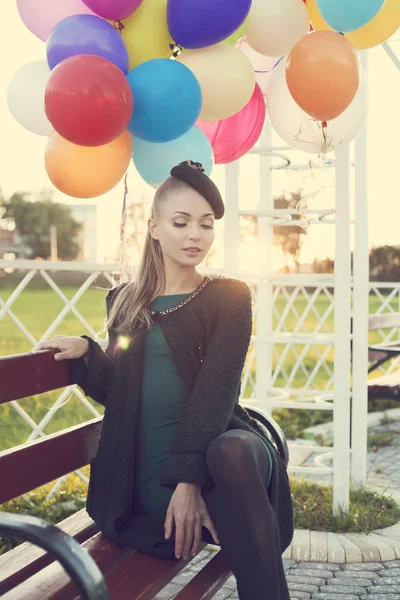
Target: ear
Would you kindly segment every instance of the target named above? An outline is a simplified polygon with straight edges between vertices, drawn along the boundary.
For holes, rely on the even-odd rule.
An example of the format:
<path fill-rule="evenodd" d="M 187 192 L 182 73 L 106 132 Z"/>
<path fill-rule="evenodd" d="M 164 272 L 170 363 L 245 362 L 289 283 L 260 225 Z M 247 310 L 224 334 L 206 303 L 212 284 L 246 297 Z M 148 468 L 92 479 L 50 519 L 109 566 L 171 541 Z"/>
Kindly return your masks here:
<path fill-rule="evenodd" d="M 158 239 L 157 230 L 157 225 L 156 221 L 152 218 L 148 219 L 148 230 L 150 234 L 153 239 Z"/>

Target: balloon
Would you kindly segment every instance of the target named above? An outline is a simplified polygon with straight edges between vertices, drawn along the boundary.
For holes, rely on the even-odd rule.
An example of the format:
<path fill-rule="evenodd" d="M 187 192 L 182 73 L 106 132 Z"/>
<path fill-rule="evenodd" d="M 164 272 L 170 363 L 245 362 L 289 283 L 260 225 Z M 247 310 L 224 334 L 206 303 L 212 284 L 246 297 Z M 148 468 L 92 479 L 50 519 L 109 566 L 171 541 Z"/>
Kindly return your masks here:
<path fill-rule="evenodd" d="M 60 191 L 70 196 L 78 198 L 93 198 L 109 191 L 121 180 L 130 163 L 132 151 L 132 137 L 128 130 L 124 130 L 115 140 L 104 145 L 92 148 L 76 145 L 66 140 L 55 132 L 50 136 L 45 153 L 45 167 L 48 175 L 54 186 Z"/>
<path fill-rule="evenodd" d="M 275 130 L 284 141 L 295 148 L 311 154 L 324 154 L 335 150 L 339 147 L 348 144 L 361 130 L 366 121 L 368 110 L 368 83 L 366 75 L 361 71 L 360 86 L 352 102 L 340 116 L 327 123 L 327 127 L 323 129 L 320 121 L 316 121 L 299 108 L 289 91 L 286 81 L 285 66 L 283 60 L 272 74 L 270 84 L 266 96 L 267 107 L 270 120 Z"/>
<path fill-rule="evenodd" d="M 135 109 L 129 124 L 129 128 L 133 135 L 150 142 L 156 143 L 167 142 L 183 135 L 193 126 L 199 114 L 201 106 L 201 91 L 199 83 L 191 71 L 186 67 L 178 62 L 167 59 L 155 59 L 139 65 L 128 74 L 128 81 L 135 99 Z"/>
<path fill-rule="evenodd" d="M 80 0 L 17 0 L 17 7 L 21 18 L 27 28 L 40 39 L 46 41 L 53 27 L 68 16 L 79 14 L 95 14 Z"/>
<path fill-rule="evenodd" d="M 287 54 L 296 42 L 309 31 L 309 18 L 307 10 L 302 0 L 253 0 L 246 29 L 246 40 L 248 44 L 258 52 L 267 56 L 281 56 Z"/>
<path fill-rule="evenodd" d="M 346 33 L 345 36 L 353 45 L 357 50 L 369 49 L 382 43 L 391 37 L 397 30 L 400 26 L 400 15 L 399 0 L 386 0 L 383 6 L 376 16 L 364 26 L 354 31 Z M 307 8 L 313 25 L 316 30 L 328 30 L 331 28 L 322 17 L 317 7 L 316 0 L 307 0 Z"/>
<path fill-rule="evenodd" d="M 339 32 L 349 32 L 358 29 L 373 19 L 382 7 L 386 0 L 350 0 L 317 0 L 317 5 L 321 15 L 331 28 Z"/>
<path fill-rule="evenodd" d="M 26 129 L 31 132 L 41 135 L 50 135 L 53 129 L 45 113 L 44 106 L 44 92 L 50 72 L 49 68 L 45 60 L 39 60 L 27 64 L 20 68 L 12 77 L 9 84 L 7 94 L 7 100 L 9 109 L 14 118 Z"/>
<path fill-rule="evenodd" d="M 83 0 L 84 4 L 88 7 L 95 13 L 100 16 L 111 21 L 119 21 L 128 18 L 141 4 L 142 0 Z"/>
<path fill-rule="evenodd" d="M 237 48 L 223 42 L 203 49 L 193 50 L 186 50 L 177 57 L 176 61 L 187 66 L 195 75 L 200 83 L 203 100 L 200 116 L 200 120 L 218 120 L 230 117 L 244 107 L 250 99 L 253 93 L 255 84 L 255 75 L 251 64 L 247 57 Z"/>
<path fill-rule="evenodd" d="M 252 64 L 255 75 L 256 81 L 265 95 L 266 91 L 268 87 L 271 75 L 274 69 L 283 57 L 278 58 L 276 57 L 268 57 L 257 52 L 244 41 L 240 41 L 237 46 L 248 58 Z"/>
<path fill-rule="evenodd" d="M 243 24 L 250 10 L 252 0 L 217 0 L 168 0 L 167 7 L 167 15 L 169 30 L 175 42 L 186 49 L 193 49 L 206 47 L 219 43 L 232 34 Z"/>
<path fill-rule="evenodd" d="M 360 61 L 357 52 L 348 40 L 338 33 L 331 31 L 317 31 L 304 36 L 292 49 L 287 59 L 286 76 L 288 87 L 294 99 L 303 110 L 317 120 L 326 121 L 336 118 L 347 108 L 352 101 L 357 91 L 359 84 Z"/>
<path fill-rule="evenodd" d="M 132 16 L 125 21 L 122 36 L 128 50 L 131 69 L 146 61 L 157 58 L 166 58 L 172 55 L 170 46 L 173 42 L 167 26 L 167 14 L 166 12 L 167 0 L 145 0 Z"/>
<path fill-rule="evenodd" d="M 264 95 L 257 83 L 252 97 L 246 106 L 236 114 L 229 118 L 221 121 L 198 121 L 197 126 L 204 132 L 211 143 L 214 154 L 215 164 L 226 164 L 237 160 L 247 153 L 253 147 L 260 137 L 264 125 L 266 112 Z"/>
<path fill-rule="evenodd" d="M 224 42 L 229 44 L 232 45 L 236 44 L 236 42 L 242 38 L 246 27 L 247 25 L 247 17 L 246 19 L 242 25 L 232 34 L 227 38 L 223 40 Z"/>
<path fill-rule="evenodd" d="M 129 67 L 128 53 L 120 34 L 115 27 L 97 16 L 87 15 L 75 15 L 62 20 L 52 31 L 47 42 L 47 60 L 51 69 L 64 60 L 72 56 L 83 54 L 89 54 L 103 57 L 116 65 L 127 75 Z"/>
<path fill-rule="evenodd" d="M 45 90 L 45 107 L 46 113 L 55 130 L 63 137 L 69 141 L 83 146 L 98 146 L 110 142 L 118 137 L 126 127 L 132 115 L 133 105 L 132 93 L 126 78 L 116 66 L 104 58 L 91 55 L 81 55 L 69 58 L 60 63 L 51 73 Z"/>
<path fill-rule="evenodd" d="M 152 186 L 156 186 L 169 177 L 172 167 L 186 160 L 191 160 L 202 163 L 205 169 L 206 174 L 210 176 L 213 166 L 213 153 L 211 145 L 206 136 L 201 130 L 194 126 L 182 136 L 170 142 L 159 144 L 155 144 L 142 140 L 138 138 L 134 138 L 134 144 L 133 161 L 137 170 L 143 179 Z"/>

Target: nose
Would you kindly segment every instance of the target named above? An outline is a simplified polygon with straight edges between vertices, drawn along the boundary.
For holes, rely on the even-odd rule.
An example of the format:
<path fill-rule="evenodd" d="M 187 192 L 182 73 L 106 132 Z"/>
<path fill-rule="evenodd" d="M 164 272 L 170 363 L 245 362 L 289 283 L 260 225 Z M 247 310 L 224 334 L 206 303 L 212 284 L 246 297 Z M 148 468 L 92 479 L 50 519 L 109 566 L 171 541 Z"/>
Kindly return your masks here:
<path fill-rule="evenodd" d="M 199 241 L 201 238 L 201 236 L 199 230 L 195 228 L 193 228 L 190 232 L 188 238 L 189 236 L 189 240 L 195 241 Z"/>

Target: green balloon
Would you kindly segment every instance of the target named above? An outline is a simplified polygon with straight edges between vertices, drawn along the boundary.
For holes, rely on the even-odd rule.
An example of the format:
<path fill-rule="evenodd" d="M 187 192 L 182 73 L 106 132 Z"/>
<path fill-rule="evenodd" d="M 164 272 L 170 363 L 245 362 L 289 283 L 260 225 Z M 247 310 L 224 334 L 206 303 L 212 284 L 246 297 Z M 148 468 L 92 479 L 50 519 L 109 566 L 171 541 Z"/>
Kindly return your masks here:
<path fill-rule="evenodd" d="M 243 24 L 230 36 L 224 40 L 224 42 L 233 45 L 243 36 L 246 25 L 247 25 L 248 17 L 247 17 Z"/>

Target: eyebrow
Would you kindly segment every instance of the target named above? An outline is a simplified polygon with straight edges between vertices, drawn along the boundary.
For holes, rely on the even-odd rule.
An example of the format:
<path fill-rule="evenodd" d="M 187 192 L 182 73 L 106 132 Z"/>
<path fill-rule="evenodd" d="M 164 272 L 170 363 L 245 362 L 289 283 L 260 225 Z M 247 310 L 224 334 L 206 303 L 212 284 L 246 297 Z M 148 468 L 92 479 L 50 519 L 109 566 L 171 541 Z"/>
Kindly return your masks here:
<path fill-rule="evenodd" d="M 180 214 L 189 217 L 193 216 L 189 213 L 181 211 L 175 211 L 175 212 L 171 214 L 171 216 L 174 214 Z M 202 218 L 210 216 L 212 217 L 216 216 L 212 213 L 207 213 L 203 215 L 202 215 L 201 219 Z"/>

